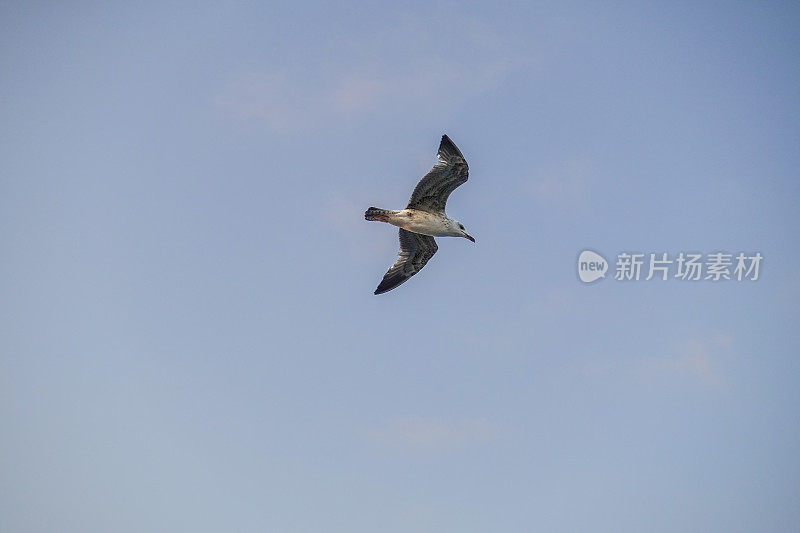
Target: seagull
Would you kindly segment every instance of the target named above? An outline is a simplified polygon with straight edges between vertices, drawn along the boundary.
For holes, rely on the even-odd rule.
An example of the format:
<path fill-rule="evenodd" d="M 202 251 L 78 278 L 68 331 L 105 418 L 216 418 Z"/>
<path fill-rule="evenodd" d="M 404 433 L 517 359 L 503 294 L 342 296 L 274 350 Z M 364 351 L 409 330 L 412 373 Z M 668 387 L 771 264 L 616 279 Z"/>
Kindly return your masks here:
<path fill-rule="evenodd" d="M 433 237 L 453 236 L 466 238 L 474 243 L 475 239 L 466 232 L 463 224 L 456 220 L 449 218 L 445 212 L 445 204 L 450 194 L 459 186 L 468 180 L 468 166 L 461 152 L 447 135 L 443 134 L 438 151 L 438 162 L 417 184 L 405 209 L 397 211 L 370 207 L 365 211 L 365 220 L 385 222 L 399 227 L 399 237 L 400 247 L 398 258 L 385 274 L 374 294 L 382 294 L 397 287 L 421 270 L 436 252 L 438 247 Z"/>

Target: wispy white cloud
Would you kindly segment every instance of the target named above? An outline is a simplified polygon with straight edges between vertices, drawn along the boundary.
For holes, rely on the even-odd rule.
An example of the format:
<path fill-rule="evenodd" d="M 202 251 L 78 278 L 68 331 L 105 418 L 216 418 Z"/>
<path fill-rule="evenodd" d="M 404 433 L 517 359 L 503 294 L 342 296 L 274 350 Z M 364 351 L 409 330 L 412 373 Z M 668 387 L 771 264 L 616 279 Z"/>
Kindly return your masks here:
<path fill-rule="evenodd" d="M 603 360 L 594 360 L 584 364 L 583 369 L 587 374 L 599 379 L 621 379 L 640 384 L 658 382 L 691 381 L 710 389 L 718 389 L 724 386 L 726 382 L 725 368 L 733 353 L 734 349 L 732 337 L 725 333 L 715 333 L 707 336 L 681 340 L 656 352 L 642 353 L 627 357 L 608 357 Z"/>
<path fill-rule="evenodd" d="M 671 353 L 661 357 L 649 357 L 642 360 L 642 368 L 647 374 L 685 376 L 693 377 L 710 386 L 720 386 L 723 380 L 722 365 L 723 361 L 732 349 L 732 338 L 728 335 L 721 332 L 706 338 L 696 338 L 679 343 Z"/>
<path fill-rule="evenodd" d="M 314 93 L 308 86 L 301 71 L 282 69 L 268 72 L 248 72 L 229 84 L 215 100 L 216 104 L 231 116 L 237 118 L 260 120 L 265 122 L 272 130 L 281 132 L 294 130 L 309 120 L 312 110 L 308 108 L 314 104 Z"/>
<path fill-rule="evenodd" d="M 532 177 L 531 186 L 531 192 L 536 199 L 544 203 L 571 204 L 584 202 L 589 196 L 593 180 L 590 165 L 586 161 L 579 159 L 573 159 L 541 169 Z"/>
<path fill-rule="evenodd" d="M 338 81 L 337 86 L 332 88 L 328 98 L 334 109 L 340 113 L 346 115 L 373 110 L 379 106 L 388 96 L 392 89 L 387 80 L 374 77 L 359 75 L 344 76 Z"/>
<path fill-rule="evenodd" d="M 453 14 L 447 25 L 431 35 L 430 21 L 408 19 L 391 28 L 362 37 L 362 41 L 345 46 L 339 54 L 332 52 L 324 64 L 276 67 L 244 73 L 223 87 L 214 102 L 231 116 L 262 121 L 276 132 L 300 131 L 331 121 L 350 121 L 365 117 L 400 112 L 413 118 L 449 112 L 469 98 L 498 86 L 512 68 L 529 61 L 507 37 L 493 31 L 474 19 L 460 20 Z M 443 41 L 450 44 L 450 51 L 442 46 Z"/>
<path fill-rule="evenodd" d="M 364 432 L 377 443 L 424 451 L 431 451 L 459 447 L 469 444 L 489 441 L 497 436 L 497 427 L 484 418 L 468 418 L 457 420 L 447 420 L 438 418 L 418 417 L 402 417 L 390 421 L 382 427 L 368 429 Z"/>

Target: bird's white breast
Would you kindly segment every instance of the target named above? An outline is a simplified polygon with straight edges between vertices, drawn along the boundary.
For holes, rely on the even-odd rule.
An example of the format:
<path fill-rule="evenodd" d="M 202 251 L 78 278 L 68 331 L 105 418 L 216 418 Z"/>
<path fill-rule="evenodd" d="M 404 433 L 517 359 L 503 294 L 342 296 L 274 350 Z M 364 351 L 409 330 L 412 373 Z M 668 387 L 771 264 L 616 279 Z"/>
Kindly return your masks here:
<path fill-rule="evenodd" d="M 393 215 L 390 219 L 390 223 L 412 232 L 432 236 L 453 236 L 454 232 L 448 218 L 425 211 L 413 209 L 404 209 Z"/>

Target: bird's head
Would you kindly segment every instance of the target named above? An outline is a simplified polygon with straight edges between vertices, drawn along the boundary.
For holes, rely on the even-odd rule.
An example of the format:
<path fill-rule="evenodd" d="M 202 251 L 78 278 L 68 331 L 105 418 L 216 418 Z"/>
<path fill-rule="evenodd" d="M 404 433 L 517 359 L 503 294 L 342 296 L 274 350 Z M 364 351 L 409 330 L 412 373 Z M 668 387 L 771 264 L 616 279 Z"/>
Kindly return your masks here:
<path fill-rule="evenodd" d="M 455 226 L 457 229 L 458 233 L 457 235 L 461 237 L 467 238 L 469 240 L 474 243 L 475 239 L 466 232 L 464 225 L 457 221 L 455 221 Z"/>

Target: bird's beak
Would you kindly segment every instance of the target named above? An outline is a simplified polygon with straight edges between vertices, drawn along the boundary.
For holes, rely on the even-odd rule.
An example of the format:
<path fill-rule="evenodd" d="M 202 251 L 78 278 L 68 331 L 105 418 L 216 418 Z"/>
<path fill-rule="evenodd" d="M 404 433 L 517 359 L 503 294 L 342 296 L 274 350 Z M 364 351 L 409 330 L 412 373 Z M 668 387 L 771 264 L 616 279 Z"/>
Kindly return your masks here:
<path fill-rule="evenodd" d="M 475 239 L 471 236 L 467 234 L 463 234 L 465 235 L 463 236 L 469 240 L 474 243 L 475 241 Z"/>

